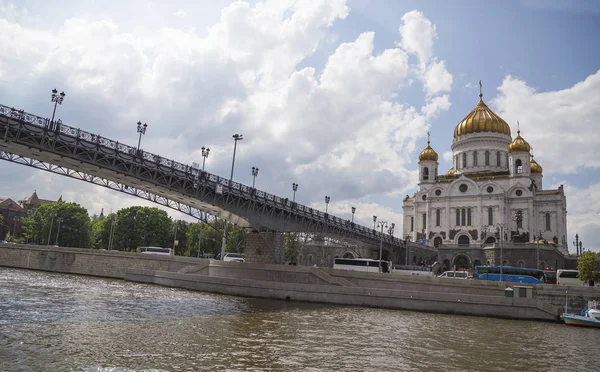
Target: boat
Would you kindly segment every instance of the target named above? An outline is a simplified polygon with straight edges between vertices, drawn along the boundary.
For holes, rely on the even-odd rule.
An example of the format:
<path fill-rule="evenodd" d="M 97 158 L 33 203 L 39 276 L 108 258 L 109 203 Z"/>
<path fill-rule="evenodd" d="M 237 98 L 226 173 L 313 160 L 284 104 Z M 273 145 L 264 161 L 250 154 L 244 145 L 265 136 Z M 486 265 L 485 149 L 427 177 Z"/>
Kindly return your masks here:
<path fill-rule="evenodd" d="M 562 317 L 566 325 L 573 326 L 591 327 L 600 328 L 600 301 L 588 301 L 587 307 L 579 314 L 567 313 L 563 313 Z"/>

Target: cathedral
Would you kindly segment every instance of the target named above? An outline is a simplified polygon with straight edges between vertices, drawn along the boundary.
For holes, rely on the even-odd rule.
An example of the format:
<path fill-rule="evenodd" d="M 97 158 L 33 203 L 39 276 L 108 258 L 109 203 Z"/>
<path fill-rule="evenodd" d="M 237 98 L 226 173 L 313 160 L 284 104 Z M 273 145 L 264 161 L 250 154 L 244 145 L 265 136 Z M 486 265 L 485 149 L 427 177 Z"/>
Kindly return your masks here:
<path fill-rule="evenodd" d="M 480 92 L 479 101 L 474 108 L 455 128 L 452 144 L 453 166 L 444 174 L 439 173 L 438 155 L 431 146 L 428 138 L 427 146 L 419 155 L 419 179 L 418 190 L 411 198 L 407 195 L 403 202 L 403 233 L 406 240 L 437 247 L 459 247 L 492 245 L 500 242 L 545 244 L 567 249 L 566 212 L 566 199 L 562 185 L 556 189 L 543 189 L 543 169 L 534 158 L 532 148 L 518 130 L 514 140 L 509 125 L 486 105 Z"/>

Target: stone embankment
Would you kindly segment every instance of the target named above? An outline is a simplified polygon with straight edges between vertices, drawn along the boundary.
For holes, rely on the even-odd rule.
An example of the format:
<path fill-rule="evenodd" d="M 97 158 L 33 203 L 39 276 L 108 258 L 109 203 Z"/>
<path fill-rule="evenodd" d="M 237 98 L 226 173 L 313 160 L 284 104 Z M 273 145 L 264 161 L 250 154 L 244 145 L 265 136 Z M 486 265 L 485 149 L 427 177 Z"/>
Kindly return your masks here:
<path fill-rule="evenodd" d="M 124 252 L 69 248 L 49 248 L 38 246 L 12 245 L 0 244 L 0 266 L 123 279 L 133 281 L 214 293 L 241 296 L 386 308 L 431 312 L 537 320 L 557 320 L 564 309 L 565 288 L 549 285 L 531 286 L 532 290 L 513 291 L 527 293 L 527 297 L 505 297 L 506 283 L 369 273 L 299 266 L 289 266 L 253 263 L 226 262 L 185 257 L 152 255 Z M 592 295 L 600 295 L 600 290 L 569 287 L 569 309 L 578 311 Z"/>

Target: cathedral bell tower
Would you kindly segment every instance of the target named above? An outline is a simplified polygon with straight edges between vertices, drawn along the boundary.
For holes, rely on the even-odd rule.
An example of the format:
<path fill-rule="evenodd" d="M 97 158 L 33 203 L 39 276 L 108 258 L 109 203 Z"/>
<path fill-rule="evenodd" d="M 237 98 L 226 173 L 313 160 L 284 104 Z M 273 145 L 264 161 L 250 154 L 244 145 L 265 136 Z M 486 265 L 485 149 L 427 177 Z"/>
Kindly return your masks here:
<path fill-rule="evenodd" d="M 438 173 L 438 155 L 433 149 L 430 145 L 430 134 L 428 131 L 428 138 L 427 147 L 420 153 L 419 158 L 419 184 L 431 184 L 435 183 Z"/>
<path fill-rule="evenodd" d="M 516 137 L 509 146 L 509 178 L 520 177 L 529 177 L 531 173 L 530 162 L 531 157 L 530 153 L 531 147 L 520 135 L 520 129 L 519 129 Z"/>

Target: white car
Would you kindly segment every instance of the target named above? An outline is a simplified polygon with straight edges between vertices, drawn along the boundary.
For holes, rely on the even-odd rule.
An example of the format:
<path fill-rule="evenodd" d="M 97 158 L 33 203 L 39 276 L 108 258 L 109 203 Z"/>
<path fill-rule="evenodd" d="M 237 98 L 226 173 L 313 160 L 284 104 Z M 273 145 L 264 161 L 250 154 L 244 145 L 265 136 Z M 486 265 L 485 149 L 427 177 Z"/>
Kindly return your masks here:
<path fill-rule="evenodd" d="M 226 253 L 224 256 L 223 261 L 238 262 L 245 262 L 244 255 L 239 253 Z"/>

